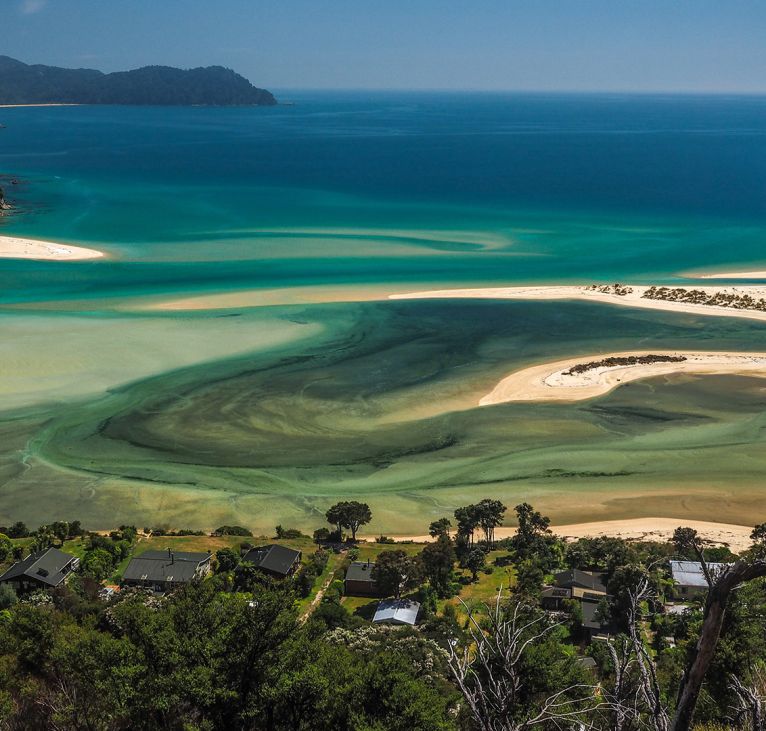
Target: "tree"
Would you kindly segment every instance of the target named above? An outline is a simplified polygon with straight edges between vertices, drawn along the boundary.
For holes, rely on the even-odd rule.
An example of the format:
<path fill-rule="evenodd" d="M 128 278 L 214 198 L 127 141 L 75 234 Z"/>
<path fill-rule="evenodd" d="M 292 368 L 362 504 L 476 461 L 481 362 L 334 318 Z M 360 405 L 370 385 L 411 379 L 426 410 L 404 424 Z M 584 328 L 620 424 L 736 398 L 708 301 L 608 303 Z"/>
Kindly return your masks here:
<path fill-rule="evenodd" d="M 326 519 L 328 523 L 335 526 L 341 541 L 343 536 L 342 532 L 345 513 L 343 507 L 343 503 L 337 503 L 329 508 L 326 513 Z"/>
<path fill-rule="evenodd" d="M 479 524 L 479 517 L 476 505 L 470 505 L 458 508 L 453 513 L 457 523 L 457 540 L 469 545 L 473 545 L 474 537 L 474 533 Z"/>
<path fill-rule="evenodd" d="M 17 602 L 17 596 L 15 591 L 11 585 L 7 583 L 2 583 L 0 586 L 0 610 L 6 610 Z"/>
<path fill-rule="evenodd" d="M 323 528 L 316 529 L 313 533 L 313 541 L 318 544 L 320 544 L 328 541 L 330 537 L 330 532 L 327 528 L 321 527 Z"/>
<path fill-rule="evenodd" d="M 97 581 L 102 581 L 110 575 L 114 566 L 114 555 L 102 548 L 97 548 L 92 550 L 87 551 L 83 559 L 81 568 L 84 575 L 89 576 Z"/>
<path fill-rule="evenodd" d="M 756 526 L 752 535 L 757 542 L 754 552 L 757 558 L 738 561 L 715 575 L 708 566 L 703 553 L 703 545 L 695 530 L 681 527 L 675 531 L 673 540 L 679 550 L 691 550 L 696 556 L 709 587 L 703 610 L 703 618 L 699 639 L 692 651 L 682 678 L 672 727 L 672 731 L 688 731 L 691 727 L 695 709 L 704 678 L 711 663 L 720 637 L 727 605 L 732 592 L 743 583 L 766 576 L 766 561 L 762 557 L 766 551 L 766 531 L 761 531 L 762 526 Z"/>
<path fill-rule="evenodd" d="M 538 597 L 541 591 L 545 576 L 544 572 L 537 561 L 533 559 L 526 559 L 518 564 L 516 578 L 516 591 L 528 597 Z"/>
<path fill-rule="evenodd" d="M 397 599 L 401 597 L 402 593 L 409 589 L 415 588 L 421 582 L 422 572 L 420 562 L 416 559 L 407 555 L 402 549 L 382 551 L 378 556 L 371 572 L 371 577 L 376 583 L 380 591 L 385 595 L 392 595 Z"/>
<path fill-rule="evenodd" d="M 442 536 L 449 536 L 449 532 L 452 525 L 451 521 L 448 518 L 444 517 L 432 522 L 429 526 L 429 535 L 434 538 L 438 538 Z"/>
<path fill-rule="evenodd" d="M 70 534 L 70 527 L 68 522 L 64 521 L 55 521 L 50 526 L 51 531 L 60 546 L 66 541 Z"/>
<path fill-rule="evenodd" d="M 518 602 L 507 605 L 500 591 L 493 607 L 486 607 L 486 617 L 482 614 L 478 620 L 461 599 L 469 616 L 468 639 L 461 645 L 450 643 L 449 666 L 477 728 L 483 731 L 523 731 L 536 728 L 585 728 L 581 722 L 589 719 L 601 705 L 592 687 L 582 682 L 582 672 L 572 657 L 567 657 L 555 635 L 560 625 L 549 620 L 545 614 Z"/>
<path fill-rule="evenodd" d="M 21 521 L 18 521 L 8 528 L 7 535 L 12 538 L 24 538 L 30 535 L 27 527 L 25 523 Z"/>
<path fill-rule="evenodd" d="M 449 585 L 456 557 L 455 551 L 451 539 L 446 535 L 440 535 L 437 541 L 427 545 L 420 554 L 420 560 L 426 577 L 440 598 L 444 598 L 449 595 Z"/>
<path fill-rule="evenodd" d="M 217 571 L 219 573 L 231 571 L 235 569 L 239 562 L 239 556 L 235 551 L 230 548 L 224 548 L 216 551 Z"/>
<path fill-rule="evenodd" d="M 343 527 L 350 529 L 352 533 L 352 540 L 356 541 L 356 535 L 358 528 L 370 522 L 372 518 L 371 510 L 367 504 L 354 501 L 343 501 L 334 505 L 327 511 L 326 516 L 329 523 L 337 525 L 340 532 Z"/>
<path fill-rule="evenodd" d="M 33 536 L 31 547 L 32 552 L 38 552 L 43 551 L 52 546 L 55 540 L 55 536 L 50 526 L 44 525 L 39 527 Z"/>
<path fill-rule="evenodd" d="M 4 561 L 12 554 L 13 548 L 13 544 L 11 540 L 6 534 L 0 533 L 0 562 Z"/>
<path fill-rule="evenodd" d="M 491 547 L 494 543 L 494 531 L 496 527 L 502 524 L 506 508 L 500 501 L 486 498 L 482 500 L 475 506 L 475 510 L 478 523 L 484 533 L 486 546 Z"/>
<path fill-rule="evenodd" d="M 471 551 L 466 560 L 466 565 L 472 574 L 472 580 L 476 582 L 478 573 L 486 564 L 486 555 L 482 549 L 476 548 Z"/>

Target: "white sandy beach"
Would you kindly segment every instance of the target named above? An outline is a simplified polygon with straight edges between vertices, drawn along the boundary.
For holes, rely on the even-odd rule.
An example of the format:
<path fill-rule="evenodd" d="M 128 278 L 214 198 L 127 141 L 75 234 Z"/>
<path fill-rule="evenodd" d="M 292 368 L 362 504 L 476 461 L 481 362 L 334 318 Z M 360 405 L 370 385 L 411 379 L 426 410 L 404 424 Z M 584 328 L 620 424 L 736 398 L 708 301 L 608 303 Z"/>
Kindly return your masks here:
<path fill-rule="evenodd" d="M 694 275 L 701 279 L 720 279 L 724 280 L 737 279 L 751 280 L 766 279 L 766 270 L 758 270 L 754 271 L 723 272 L 719 272 L 708 274 Z"/>
<path fill-rule="evenodd" d="M 0 108 L 15 108 L 38 107 L 47 107 L 70 106 L 79 106 L 79 104 L 71 103 L 31 103 L 27 104 L 0 104 Z"/>
<path fill-rule="evenodd" d="M 8 236 L 0 236 L 0 258 L 9 258 L 65 261 L 101 258 L 106 255 L 98 250 L 65 244 Z"/>
<path fill-rule="evenodd" d="M 513 373 L 500 381 L 491 392 L 479 400 L 480 407 L 503 403 L 521 401 L 578 401 L 602 395 L 627 382 L 652 377 L 681 373 L 710 374 L 744 374 L 753 376 L 766 377 L 766 353 L 679 351 L 651 350 L 588 355 L 533 366 Z M 651 355 L 682 356 L 685 360 L 679 361 L 594 367 L 579 373 L 567 373 L 574 366 L 608 359 Z"/>
<path fill-rule="evenodd" d="M 738 317 L 751 319 L 766 320 L 766 312 L 757 310 L 734 309 L 722 306 L 717 306 L 643 298 L 643 294 L 648 290 L 650 286 L 628 285 L 633 291 L 624 295 L 602 292 L 584 286 L 572 285 L 540 285 L 542 286 L 432 290 L 390 295 L 388 299 L 503 299 L 526 300 L 583 300 L 639 308 L 716 316 Z M 749 295 L 755 299 L 766 298 L 766 285 L 745 285 L 741 286 L 687 286 L 683 288 L 701 290 L 710 295 L 719 294 Z"/>
<path fill-rule="evenodd" d="M 671 539 L 675 529 L 680 526 L 695 528 L 704 540 L 717 544 L 727 544 L 735 551 L 745 550 L 751 546 L 750 534 L 753 528 L 749 526 L 694 520 L 683 518 L 647 517 L 619 520 L 607 520 L 584 523 L 550 526 L 555 534 L 571 540 L 583 537 L 596 537 L 605 536 L 636 540 L 665 541 Z M 397 541 L 429 542 L 435 540 L 427 534 L 417 536 L 395 536 Z M 516 527 L 505 526 L 496 528 L 495 535 L 497 539 L 513 536 L 516 531 Z M 366 540 L 373 541 L 375 537 L 366 536 Z"/>

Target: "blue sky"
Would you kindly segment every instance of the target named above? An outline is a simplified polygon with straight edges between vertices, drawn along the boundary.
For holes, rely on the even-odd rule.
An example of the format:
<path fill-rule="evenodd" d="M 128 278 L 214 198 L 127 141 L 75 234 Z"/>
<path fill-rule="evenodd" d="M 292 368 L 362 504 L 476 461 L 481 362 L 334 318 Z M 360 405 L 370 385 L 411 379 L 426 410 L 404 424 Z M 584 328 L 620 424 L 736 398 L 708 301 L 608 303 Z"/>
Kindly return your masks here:
<path fill-rule="evenodd" d="M 458 89 L 766 92 L 766 0 L 0 0 L 0 52 L 27 62 L 116 70 L 151 64 L 165 64 L 183 67 L 216 64 L 229 66 L 266 88 Z"/>

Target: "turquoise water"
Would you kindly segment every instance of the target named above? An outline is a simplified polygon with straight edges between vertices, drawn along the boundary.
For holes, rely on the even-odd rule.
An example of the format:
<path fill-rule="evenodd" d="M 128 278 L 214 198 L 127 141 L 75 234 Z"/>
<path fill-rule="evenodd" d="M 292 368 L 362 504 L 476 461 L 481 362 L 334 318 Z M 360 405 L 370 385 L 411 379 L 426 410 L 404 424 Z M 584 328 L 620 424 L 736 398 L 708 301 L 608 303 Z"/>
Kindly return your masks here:
<path fill-rule="evenodd" d="M 766 97 L 310 93 L 283 94 L 296 105 L 265 109 L 74 107 L 0 110 L 0 174 L 18 212 L 0 221 L 0 232 L 104 248 L 108 261 L 67 262 L 0 261 L 0 521 L 80 518 L 90 527 L 110 528 L 121 522 L 203 528 L 235 522 L 268 532 L 278 523 L 312 530 L 330 503 L 353 495 L 372 504 L 375 532 L 422 532 L 429 521 L 483 496 L 532 501 L 557 520 L 662 515 L 752 523 L 763 518 L 765 382 L 745 377 L 670 377 L 625 385 L 605 397 L 574 404 L 511 404 L 479 410 L 478 399 L 516 368 L 570 356 L 649 348 L 766 351 L 766 323 L 562 302 L 390 302 L 317 304 L 220 310 L 138 311 L 141 302 L 197 293 L 312 285 L 391 286 L 682 281 L 692 271 L 766 266 Z"/>
<path fill-rule="evenodd" d="M 28 213 L 3 222 L 3 232 L 102 246 L 117 256 L 114 262 L 73 264 L 66 268 L 42 263 L 3 262 L 0 287 L 4 301 L 216 290 L 300 284 L 442 282 L 672 281 L 684 271 L 766 262 L 766 97 L 601 96 L 293 93 L 295 105 L 268 109 L 142 108 L 76 107 L 1 110 L 0 171 L 25 180 L 22 186 L 5 186 Z"/>

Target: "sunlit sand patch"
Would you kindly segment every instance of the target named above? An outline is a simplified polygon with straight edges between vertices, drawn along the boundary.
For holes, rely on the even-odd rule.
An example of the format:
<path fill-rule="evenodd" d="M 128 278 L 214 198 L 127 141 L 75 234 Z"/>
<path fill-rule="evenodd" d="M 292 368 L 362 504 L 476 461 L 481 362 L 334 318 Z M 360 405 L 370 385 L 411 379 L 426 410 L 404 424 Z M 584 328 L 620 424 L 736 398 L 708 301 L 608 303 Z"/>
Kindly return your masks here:
<path fill-rule="evenodd" d="M 106 257 L 104 252 L 93 249 L 65 244 L 8 236 L 0 236 L 0 258 L 8 258 L 63 261 L 95 259 Z"/>
<path fill-rule="evenodd" d="M 766 353 L 703 352 L 681 351 L 634 351 L 585 356 L 535 366 L 515 372 L 500 381 L 491 392 L 479 400 L 479 406 L 489 406 L 508 402 L 527 401 L 575 401 L 588 399 L 605 394 L 622 384 L 632 381 L 659 376 L 683 373 L 704 374 L 730 374 L 766 377 Z M 660 360 L 656 362 L 613 365 L 604 362 L 608 359 L 622 359 L 649 358 L 653 356 L 668 357 L 674 360 Z"/>

